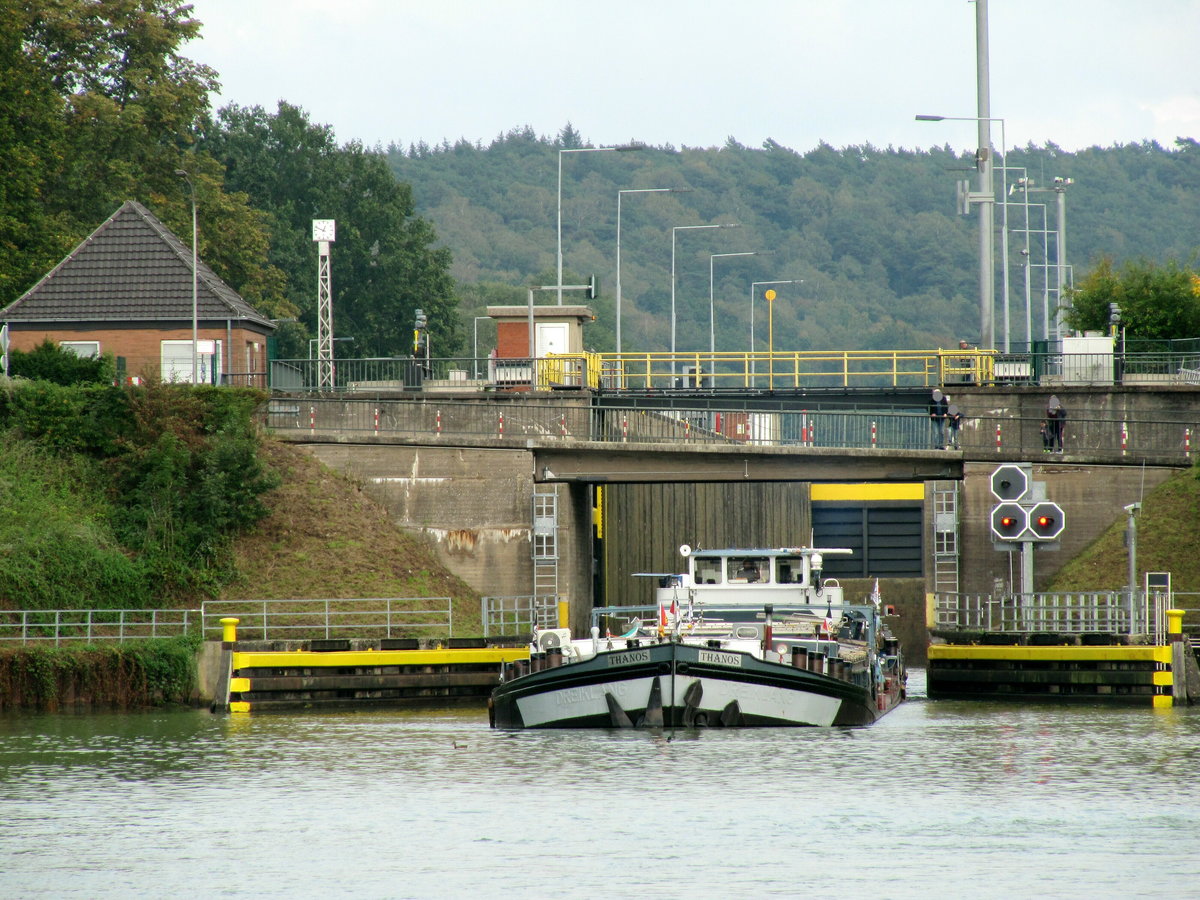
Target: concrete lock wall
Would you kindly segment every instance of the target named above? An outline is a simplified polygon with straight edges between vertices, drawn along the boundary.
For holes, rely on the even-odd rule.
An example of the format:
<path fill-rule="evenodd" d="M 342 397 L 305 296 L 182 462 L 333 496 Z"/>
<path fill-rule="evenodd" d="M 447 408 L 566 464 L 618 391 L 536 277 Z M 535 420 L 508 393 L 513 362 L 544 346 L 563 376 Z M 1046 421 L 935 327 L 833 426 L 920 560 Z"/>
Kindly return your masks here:
<path fill-rule="evenodd" d="M 313 443 L 300 445 L 323 463 L 360 481 L 368 495 L 386 507 L 395 525 L 427 537 L 445 567 L 483 595 L 508 596 L 533 593 L 532 547 L 533 457 L 529 451 L 517 449 L 417 447 L 398 445 L 357 445 Z M 591 580 L 590 521 L 590 489 L 585 485 L 539 485 L 538 491 L 555 491 L 558 497 L 560 592 L 573 600 L 581 588 L 589 599 Z M 587 608 L 580 626 L 587 625 Z"/>

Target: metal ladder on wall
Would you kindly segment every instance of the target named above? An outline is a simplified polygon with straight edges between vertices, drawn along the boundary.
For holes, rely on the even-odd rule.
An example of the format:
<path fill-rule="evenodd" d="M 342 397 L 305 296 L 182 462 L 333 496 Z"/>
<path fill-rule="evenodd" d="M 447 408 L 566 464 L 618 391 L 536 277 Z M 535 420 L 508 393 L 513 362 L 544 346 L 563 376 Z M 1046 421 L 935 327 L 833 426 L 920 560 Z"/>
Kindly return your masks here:
<path fill-rule="evenodd" d="M 536 606 L 549 603 L 551 610 L 555 610 L 558 594 L 558 529 L 557 492 L 552 488 L 548 491 L 535 491 L 533 495 L 533 525 L 532 540 L 533 592 Z"/>
<path fill-rule="evenodd" d="M 933 519 L 933 585 L 935 593 L 957 593 L 959 589 L 959 531 L 958 498 L 959 485 L 957 481 L 935 481 L 933 485 L 934 514 Z"/>

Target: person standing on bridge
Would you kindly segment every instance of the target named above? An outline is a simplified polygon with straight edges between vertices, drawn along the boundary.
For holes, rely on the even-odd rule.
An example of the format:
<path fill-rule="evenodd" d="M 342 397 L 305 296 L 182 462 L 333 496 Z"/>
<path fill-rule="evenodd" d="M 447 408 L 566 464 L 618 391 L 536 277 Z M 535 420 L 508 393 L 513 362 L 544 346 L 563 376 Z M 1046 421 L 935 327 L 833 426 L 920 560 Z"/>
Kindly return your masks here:
<path fill-rule="evenodd" d="M 951 397 L 947 396 L 945 398 L 948 404 L 947 413 L 948 436 L 951 447 L 957 451 L 959 448 L 959 435 L 962 419 L 962 415 L 961 411 L 957 405 L 953 403 L 949 403 Z"/>
<path fill-rule="evenodd" d="M 933 449 L 945 449 L 945 426 L 948 413 L 948 401 L 940 389 L 933 389 L 930 410 L 930 417 L 933 424 L 934 435 L 933 444 Z"/>
<path fill-rule="evenodd" d="M 1056 395 L 1051 395 L 1047 403 L 1046 417 L 1048 426 L 1049 442 L 1048 450 L 1063 453 L 1063 440 L 1066 411 Z"/>

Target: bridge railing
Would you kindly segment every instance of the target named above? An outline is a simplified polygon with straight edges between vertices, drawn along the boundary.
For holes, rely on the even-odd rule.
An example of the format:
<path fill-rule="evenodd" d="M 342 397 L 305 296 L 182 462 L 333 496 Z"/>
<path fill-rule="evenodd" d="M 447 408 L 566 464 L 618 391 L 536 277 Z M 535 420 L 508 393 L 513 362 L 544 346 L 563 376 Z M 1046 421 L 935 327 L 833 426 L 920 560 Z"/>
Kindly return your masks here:
<path fill-rule="evenodd" d="M 625 443 L 698 444 L 895 450 L 960 449 L 971 458 L 1020 455 L 1034 459 L 1059 447 L 1048 447 L 1042 433 L 1043 416 L 996 416 L 985 410 L 965 409 L 958 433 L 932 419 L 924 410 L 829 410 L 796 408 L 793 401 L 765 409 L 745 404 L 719 409 L 655 408 L 643 405 L 594 407 L 577 399 L 531 402 L 439 399 L 422 396 L 398 400 L 334 398 L 276 399 L 265 405 L 265 425 L 278 432 L 411 437 L 426 440 L 466 439 L 475 442 L 523 445 L 528 439 Z M 1185 408 L 1174 416 L 1155 419 L 1068 415 L 1063 431 L 1063 453 L 1181 464 L 1190 463 L 1200 421 L 1200 408 Z"/>
<path fill-rule="evenodd" d="M 1200 352 L 1190 345 L 1183 349 L 1159 349 L 1147 343 L 1144 349 L 1122 353 L 1002 352 L 991 350 L 838 350 L 732 352 L 728 351 L 552 354 L 539 358 L 456 357 L 423 359 L 399 357 L 334 360 L 332 384 L 322 384 L 317 359 L 271 360 L 267 386 L 276 391 L 349 394 L 386 391 L 472 390 L 533 385 L 540 389 L 587 387 L 609 391 L 768 390 L 869 387 L 934 387 L 939 385 L 1021 383 L 1042 385 L 1139 384 L 1200 384 Z M 259 373 L 252 373 L 255 385 L 261 383 Z"/>

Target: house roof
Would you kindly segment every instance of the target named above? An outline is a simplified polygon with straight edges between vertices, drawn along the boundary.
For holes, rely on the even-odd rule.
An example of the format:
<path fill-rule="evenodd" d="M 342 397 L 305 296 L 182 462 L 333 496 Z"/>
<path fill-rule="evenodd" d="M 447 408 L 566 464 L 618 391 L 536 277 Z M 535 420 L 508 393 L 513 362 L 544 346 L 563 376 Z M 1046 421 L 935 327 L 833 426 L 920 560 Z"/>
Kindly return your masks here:
<path fill-rule="evenodd" d="M 192 251 L 144 206 L 130 199 L 26 293 L 0 311 L 0 320 L 15 323 L 141 322 L 156 321 L 192 321 Z M 198 320 L 236 320 L 273 330 L 275 326 L 247 303 L 200 259 L 196 268 L 196 298 Z"/>

